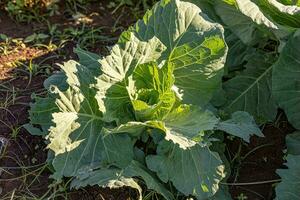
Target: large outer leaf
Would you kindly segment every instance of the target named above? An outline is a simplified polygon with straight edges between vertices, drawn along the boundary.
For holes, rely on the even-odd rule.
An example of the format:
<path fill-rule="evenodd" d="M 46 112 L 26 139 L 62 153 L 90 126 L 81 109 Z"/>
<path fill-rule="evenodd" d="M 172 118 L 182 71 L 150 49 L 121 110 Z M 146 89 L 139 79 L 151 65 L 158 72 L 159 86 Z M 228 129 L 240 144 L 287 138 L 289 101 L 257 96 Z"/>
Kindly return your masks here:
<path fill-rule="evenodd" d="M 278 29 L 276 25 L 275 25 L 266 18 L 263 15 L 259 9 L 254 3 L 249 0 L 223 0 L 221 1 L 215 0 L 214 5 L 216 12 L 220 17 L 225 25 L 235 34 L 246 44 L 253 44 L 258 43 L 258 40 L 265 38 L 267 34 L 272 37 L 273 33 L 264 26 L 264 22 L 267 22 L 270 28 Z"/>
<path fill-rule="evenodd" d="M 296 155 L 300 155 L 300 131 L 297 131 L 293 133 L 286 136 L 286 142 L 288 149 L 288 153 L 291 154 Z"/>
<path fill-rule="evenodd" d="M 243 139 L 248 143 L 251 135 L 263 136 L 263 135 L 259 128 L 256 124 L 252 116 L 245 112 L 239 111 L 236 112 L 231 115 L 231 119 L 221 122 L 218 124 L 217 129 L 220 130 L 224 131 L 232 135 L 239 137 Z"/>
<path fill-rule="evenodd" d="M 271 121 L 275 118 L 277 111 L 277 107 L 273 98 L 272 93 L 272 74 L 274 55 L 270 54 L 271 55 L 260 52 L 261 54 L 256 53 L 249 57 L 249 61 L 245 67 L 246 68 L 242 73 L 231 79 L 223 84 L 223 87 L 226 93 L 227 99 L 227 104 L 223 107 L 231 113 L 239 110 L 248 112 L 256 118 L 260 122 Z"/>
<path fill-rule="evenodd" d="M 157 177 L 142 164 L 138 162 L 133 160 L 127 167 L 123 169 L 113 168 L 109 168 L 92 171 L 86 171 L 78 176 L 71 184 L 71 186 L 77 188 L 84 187 L 88 185 L 99 185 L 103 187 L 109 186 L 109 183 L 113 181 L 113 182 L 118 181 L 127 180 L 131 177 L 135 177 L 142 178 L 146 184 L 148 189 L 152 189 L 160 194 L 167 200 L 173 200 L 175 199 L 171 192 L 167 190 L 163 184 L 159 181 Z M 128 184 L 126 185 L 134 188 L 137 188 L 137 186 L 132 184 L 132 180 L 131 178 L 130 185 Z"/>
<path fill-rule="evenodd" d="M 56 73 L 51 76 L 45 80 L 43 84 L 45 88 L 49 90 L 49 88 L 53 85 L 57 86 L 61 91 L 64 91 L 68 89 L 68 85 L 66 81 L 67 77 L 66 76 L 63 72 L 60 72 Z"/>
<path fill-rule="evenodd" d="M 220 37 L 220 33 L 217 31 L 210 31 L 203 34 L 202 38 L 193 38 L 190 36 L 193 42 L 187 43 L 174 49 L 170 61 L 174 66 L 175 86 L 179 88 L 179 92 L 184 103 L 198 105 L 202 106 L 207 104 L 213 96 L 213 94 L 220 85 L 221 78 L 223 74 L 223 70 L 225 59 L 225 54 L 226 50 L 224 40 Z M 202 40 L 202 43 L 198 44 L 198 40 Z"/>
<path fill-rule="evenodd" d="M 78 189 L 85 186 L 89 185 L 93 186 L 94 185 L 98 185 L 102 187 L 107 187 L 111 189 L 119 189 L 123 187 L 130 187 L 135 189 L 138 190 L 139 194 L 139 200 L 142 200 L 142 190 L 141 188 L 136 181 L 132 178 L 125 178 L 122 173 L 119 169 L 102 168 L 102 169 L 87 173 L 84 178 L 78 178 L 73 180 L 71 184 L 71 188 L 75 188 Z"/>
<path fill-rule="evenodd" d="M 228 76 L 232 75 L 230 73 L 243 68 L 245 63 L 249 57 L 249 55 L 253 54 L 254 51 L 255 53 L 255 48 L 247 45 L 245 44 L 234 34 L 231 31 L 227 30 L 225 38 L 226 42 L 229 47 L 225 65 L 225 76 Z"/>
<path fill-rule="evenodd" d="M 95 75 L 99 73 L 100 73 L 100 64 L 101 56 L 98 55 L 84 50 L 79 47 L 78 47 L 74 49 L 74 53 L 76 53 L 79 58 L 80 64 L 85 66 L 94 73 L 96 73 Z"/>
<path fill-rule="evenodd" d="M 300 7 L 299 7 L 295 5 L 285 5 L 275 0 L 256 0 L 258 4 L 268 15 L 272 17 L 273 20 L 280 24 L 284 26 L 288 26 L 298 28 L 300 28 Z"/>
<path fill-rule="evenodd" d="M 61 91 L 57 86 L 53 85 L 49 88 L 53 96 L 57 99 L 51 98 L 45 99 L 41 102 L 37 101 L 32 112 L 33 117 L 31 123 L 36 124 L 43 125 L 45 120 L 49 120 L 50 116 L 47 115 L 43 116 L 48 106 L 54 113 L 49 112 L 53 121 L 47 137 L 49 141 L 48 148 L 54 152 L 55 156 L 52 162 L 55 172 L 53 178 L 60 179 L 64 176 L 69 177 L 76 176 L 84 171 L 99 167 L 100 163 L 103 165 L 113 165 L 121 167 L 126 166 L 131 160 L 133 156 L 133 144 L 130 138 L 124 135 L 104 135 L 101 131 L 103 123 L 101 120 L 101 114 L 97 107 L 97 102 L 95 98 L 95 91 L 91 86 L 94 81 L 92 73 L 89 69 L 74 61 L 70 61 L 61 66 L 64 71 L 69 88 L 65 91 Z M 37 121 L 37 117 L 41 117 L 40 120 Z M 48 121 L 46 126 L 50 126 Z"/>
<path fill-rule="evenodd" d="M 225 25 L 225 27 L 231 31 L 236 35 L 246 44 L 255 43 L 257 39 L 263 37 L 263 32 L 259 30 L 256 24 L 252 22 L 252 20 L 246 15 L 239 11 L 238 7 L 235 0 L 186 0 L 195 4 L 203 10 L 213 20 Z M 229 52 L 231 48 L 230 46 Z M 227 64 L 227 59 L 226 62 Z"/>
<path fill-rule="evenodd" d="M 138 177 L 142 178 L 145 182 L 148 188 L 158 192 L 160 194 L 167 200 L 175 199 L 172 193 L 166 189 L 166 188 L 156 176 L 145 166 L 140 163 L 136 161 L 132 161 L 132 163 L 125 169 L 124 173 L 131 177 Z"/>
<path fill-rule="evenodd" d="M 215 0 L 215 8 L 216 12 L 231 31 L 237 35 L 245 44 L 254 44 L 259 43 L 261 39 L 271 38 L 273 39 L 277 38 L 280 39 L 285 37 L 295 30 L 282 25 L 275 22 L 268 14 L 264 12 L 263 8 L 258 5 L 256 1 L 250 0 L 226 0 L 218 1 L 220 0 Z"/>
<path fill-rule="evenodd" d="M 198 144 L 188 149 L 184 150 L 169 142 L 163 141 L 158 145 L 157 155 L 149 155 L 146 159 L 148 167 L 157 173 L 158 177 L 164 182 L 171 181 L 176 188 L 185 195 L 195 195 L 199 200 L 208 198 L 212 196 L 217 192 L 219 188 L 218 183 L 225 177 L 224 170 L 224 166 L 219 156 L 215 153 L 210 151 L 208 147 L 202 147 Z"/>
<path fill-rule="evenodd" d="M 289 121 L 295 128 L 300 129 L 300 68 L 300 61 L 299 57 L 300 53 L 300 32 L 298 31 L 287 43 L 283 49 L 278 60 L 274 65 L 273 70 L 273 78 L 272 83 L 273 93 L 275 98 L 279 104 L 280 107 L 283 108 L 288 117 Z"/>
<path fill-rule="evenodd" d="M 88 71 L 89 74 L 93 74 L 93 76 L 97 76 L 101 74 L 100 68 L 100 64 L 99 62 L 101 57 L 93 53 L 89 52 L 86 51 L 78 47 L 74 49 L 74 53 L 76 53 L 79 58 L 82 67 L 87 69 L 89 69 L 82 72 L 84 73 Z M 44 86 L 47 90 L 48 89 L 53 85 L 57 86 L 61 91 L 65 91 L 67 90 L 69 86 L 67 83 L 67 78 L 66 73 L 70 74 L 68 75 L 73 77 L 72 73 L 74 73 L 72 71 L 68 73 L 68 71 L 74 69 L 72 68 L 65 68 L 63 64 L 59 66 L 66 72 L 61 72 L 54 74 L 44 81 Z M 88 75 L 88 78 L 91 78 L 91 80 L 88 80 L 88 84 L 93 82 L 95 78 Z M 69 61 L 69 63 L 71 66 L 73 61 Z"/>
<path fill-rule="evenodd" d="M 264 15 L 264 14 L 259 6 L 250 0 L 235 0 L 236 4 L 236 5 L 241 12 L 253 20 L 256 24 L 260 25 L 261 24 L 271 29 L 278 29 L 278 26 Z"/>
<path fill-rule="evenodd" d="M 44 98 L 36 97 L 35 98 L 35 104 L 31 103 L 30 106 L 31 108 L 29 112 L 30 117 L 30 123 L 40 125 L 41 129 L 39 135 L 42 135 L 44 138 L 48 133 L 48 129 L 53 125 L 52 118 L 52 113 L 58 111 L 58 109 L 53 98 L 49 97 Z M 34 132 L 28 131 L 33 135 L 37 134 L 38 130 Z"/>
<path fill-rule="evenodd" d="M 282 180 L 281 183 L 278 184 L 276 188 L 276 200 L 292 200 L 300 199 L 300 192 L 299 194 L 300 188 L 300 183 L 299 185 L 300 179 L 300 164 L 299 166 L 300 160 L 300 155 L 288 155 L 287 158 L 287 163 L 288 169 L 281 169 L 277 170 L 277 172 L 280 176 Z"/>
<path fill-rule="evenodd" d="M 206 15 L 202 13 L 200 9 L 193 4 L 174 0 L 170 1 L 164 0 L 154 6 L 153 9 L 146 14 L 143 20 L 139 20 L 135 26 L 123 34 L 117 45 L 113 47 L 110 55 L 100 61 L 103 73 L 98 79 L 98 90 L 97 97 L 100 109 L 103 113 L 105 121 L 115 120 L 118 107 L 122 108 L 121 104 L 125 104 L 129 102 L 130 96 L 125 93 L 127 81 L 123 82 L 132 72 L 136 66 L 152 61 L 157 61 L 160 66 L 164 62 L 169 62 L 174 66 L 175 84 L 184 102 L 202 105 L 208 103 L 211 98 L 214 91 L 220 85 L 223 72 L 223 66 L 227 49 L 223 37 L 223 30 L 221 26 L 215 23 L 210 22 Z M 123 84 L 118 88 L 118 92 L 108 92 L 112 86 L 122 82 Z"/>
<path fill-rule="evenodd" d="M 298 0 L 278 0 L 279 2 L 285 5 L 295 5 L 300 6 L 300 1 Z"/>
<path fill-rule="evenodd" d="M 183 0 L 189 2 L 190 2 L 198 6 L 202 11 L 203 12 L 211 19 L 215 22 L 221 23 L 222 22 L 220 18 L 216 13 L 214 9 L 214 5 L 213 4 L 214 0 Z"/>
<path fill-rule="evenodd" d="M 287 156 L 287 163 L 288 169 L 281 169 L 277 170 L 277 172 L 280 176 L 282 178 L 282 182 L 277 185 L 276 190 L 276 200 L 281 200 L 300 199 L 300 192 L 299 194 L 300 186 L 300 164 L 299 166 L 300 160 L 300 132 L 298 131 L 288 135 L 286 139 L 286 143 L 288 148 L 288 153 L 291 154 Z"/>

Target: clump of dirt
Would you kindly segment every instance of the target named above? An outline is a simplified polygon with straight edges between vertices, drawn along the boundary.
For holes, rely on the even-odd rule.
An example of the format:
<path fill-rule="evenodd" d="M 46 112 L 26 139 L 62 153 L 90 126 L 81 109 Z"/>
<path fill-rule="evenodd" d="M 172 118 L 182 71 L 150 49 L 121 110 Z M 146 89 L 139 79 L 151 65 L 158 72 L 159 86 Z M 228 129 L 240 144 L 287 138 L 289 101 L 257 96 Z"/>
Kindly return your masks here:
<path fill-rule="evenodd" d="M 27 47 L 17 47 L 17 48 L 12 50 L 12 52 L 7 55 L 4 55 L 0 56 L 0 80 L 8 77 L 9 73 L 8 72 L 20 62 L 25 61 L 31 60 L 37 57 L 39 57 L 47 53 L 47 51 L 42 49 Z"/>
<path fill-rule="evenodd" d="M 4 67 L 0 67 L 0 80 L 2 80 L 8 77 L 9 77 L 9 71 L 12 69 Z"/>

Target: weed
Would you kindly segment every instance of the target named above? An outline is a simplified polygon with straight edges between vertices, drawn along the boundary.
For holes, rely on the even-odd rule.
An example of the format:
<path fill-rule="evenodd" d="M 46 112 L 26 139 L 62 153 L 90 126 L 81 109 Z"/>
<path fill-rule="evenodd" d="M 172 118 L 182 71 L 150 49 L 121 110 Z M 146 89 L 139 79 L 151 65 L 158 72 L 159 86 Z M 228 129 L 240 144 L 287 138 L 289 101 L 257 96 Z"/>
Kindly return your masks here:
<path fill-rule="evenodd" d="M 237 197 L 238 200 L 247 200 L 248 198 L 244 193 L 240 193 Z"/>
<path fill-rule="evenodd" d="M 39 0 L 35 1 L 29 0 L 16 0 L 12 1 L 7 1 L 5 8 L 11 17 L 15 19 L 19 22 L 29 22 L 33 20 L 38 21 L 43 21 L 45 16 L 55 15 L 53 14 L 57 13 L 58 6 L 57 8 L 57 0 Z"/>

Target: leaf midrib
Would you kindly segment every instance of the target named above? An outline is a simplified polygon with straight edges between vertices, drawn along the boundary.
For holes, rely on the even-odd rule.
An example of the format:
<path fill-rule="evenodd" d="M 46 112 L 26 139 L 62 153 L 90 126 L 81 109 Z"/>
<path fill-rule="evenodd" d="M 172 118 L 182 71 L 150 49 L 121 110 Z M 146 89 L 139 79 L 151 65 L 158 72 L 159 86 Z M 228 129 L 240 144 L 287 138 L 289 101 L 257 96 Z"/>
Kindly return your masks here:
<path fill-rule="evenodd" d="M 271 66 L 267 68 L 264 72 L 265 73 L 263 73 L 243 92 L 238 96 L 227 106 L 226 107 L 228 108 L 232 106 L 241 98 L 242 98 L 242 96 L 246 95 L 250 89 L 251 90 L 257 83 L 258 85 L 258 83 L 273 67 L 273 65 L 271 65 Z"/>

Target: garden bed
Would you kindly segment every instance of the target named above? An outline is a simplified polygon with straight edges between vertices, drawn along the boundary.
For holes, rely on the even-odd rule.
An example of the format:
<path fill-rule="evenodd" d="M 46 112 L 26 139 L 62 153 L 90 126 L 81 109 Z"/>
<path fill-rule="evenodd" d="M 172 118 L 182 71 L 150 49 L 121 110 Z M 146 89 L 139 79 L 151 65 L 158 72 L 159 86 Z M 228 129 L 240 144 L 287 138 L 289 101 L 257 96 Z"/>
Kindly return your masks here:
<path fill-rule="evenodd" d="M 21 199 L 21 197 L 31 199 L 51 196 L 55 199 L 66 198 L 71 200 L 82 199 L 93 199 L 118 200 L 137 199 L 138 194 L 136 190 L 125 187 L 121 189 L 113 189 L 101 188 L 96 186 L 86 187 L 79 190 L 70 190 L 68 179 L 64 180 L 61 184 L 53 185 L 49 188 L 53 181 L 50 177 L 53 172 L 52 166 L 47 165 L 48 152 L 44 139 L 39 136 L 33 136 L 26 131 L 23 125 L 29 123 L 29 110 L 33 92 L 39 96 L 47 96 L 43 85 L 44 81 L 52 74 L 59 71 L 57 64 L 73 59 L 78 60 L 77 55 L 72 51 L 78 45 L 91 52 L 104 56 L 109 54 L 111 46 L 117 43 L 118 38 L 122 32 L 132 25 L 146 12 L 141 8 L 138 14 L 128 5 L 124 5 L 119 8 L 112 7 L 108 0 L 85 5 L 80 11 L 87 23 L 78 22 L 76 17 L 65 11 L 67 9 L 63 3 L 59 4 L 59 13 L 40 22 L 33 21 L 29 23 L 13 21 L 4 9 L 0 10 L 0 33 L 8 38 L 0 40 L 2 47 L 6 47 L 7 53 L 0 54 L 0 143 L 1 147 L 0 162 L 0 195 L 3 199 Z M 280 176 L 276 173 L 277 169 L 287 168 L 285 164 L 286 146 L 285 137 L 296 130 L 288 122 L 283 110 L 278 109 L 277 118 L 272 122 L 260 126 L 264 137 L 252 136 L 249 145 L 238 138 L 233 138 L 226 134 L 224 140 L 226 145 L 225 154 L 231 168 L 231 173 L 226 182 L 221 181 L 222 185 L 228 186 L 232 199 L 245 200 L 270 200 L 276 198 L 275 187 L 280 181 Z M 44 38 L 35 37 L 32 41 L 26 42 L 26 38 L 36 33 L 49 35 Z M 144 194 L 150 194 L 143 185 Z M 55 29 L 55 33 L 49 34 Z"/>

